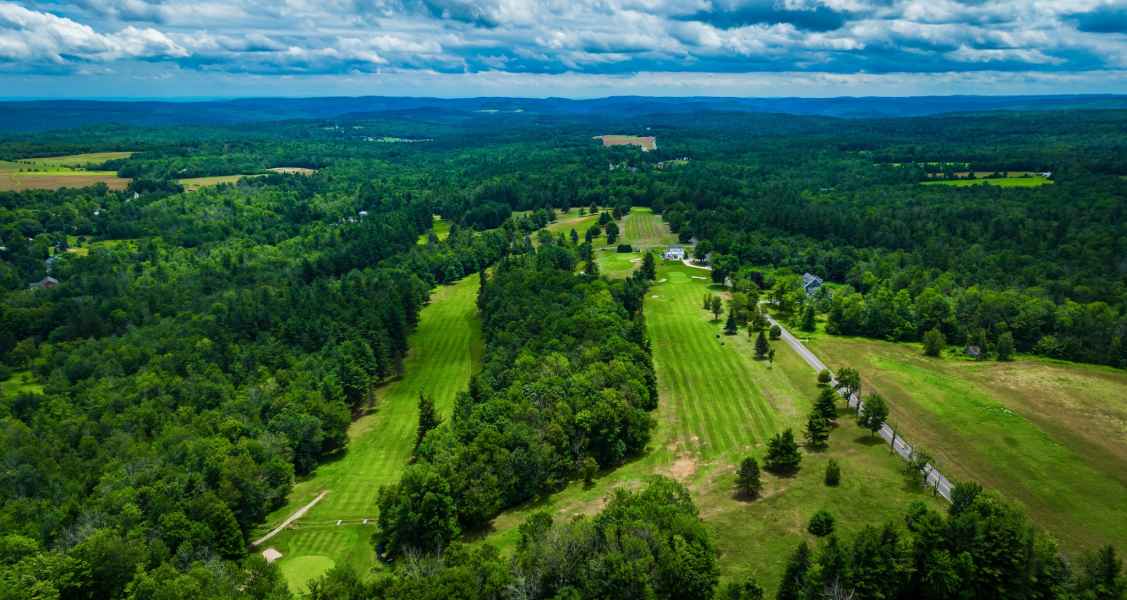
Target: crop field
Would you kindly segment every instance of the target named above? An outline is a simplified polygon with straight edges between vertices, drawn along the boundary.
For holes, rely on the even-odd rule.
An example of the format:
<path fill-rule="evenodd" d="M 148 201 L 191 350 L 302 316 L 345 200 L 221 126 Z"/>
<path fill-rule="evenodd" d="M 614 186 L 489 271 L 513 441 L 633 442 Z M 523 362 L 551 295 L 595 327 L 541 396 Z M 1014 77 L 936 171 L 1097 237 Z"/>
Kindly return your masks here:
<path fill-rule="evenodd" d="M 448 418 L 457 392 L 466 390 L 471 375 L 481 361 L 481 329 L 476 312 L 476 295 L 479 283 L 476 273 L 454 285 L 436 289 L 422 312 L 417 330 L 410 336 L 410 352 L 405 362 L 403 377 L 375 390 L 375 407 L 349 427 L 350 447 L 342 456 L 319 467 L 313 476 L 296 484 L 286 507 L 273 512 L 258 534 L 264 533 L 326 489 L 327 496 L 289 529 L 262 545 L 278 549 L 284 556 L 277 562 L 295 592 L 339 562 L 347 563 L 363 574 L 376 564 L 370 537 L 375 527 L 376 499 L 380 486 L 396 482 L 414 447 L 417 419 L 417 401 L 420 391 L 432 397 L 441 413 Z"/>
<path fill-rule="evenodd" d="M 589 490 L 577 483 L 543 501 L 500 515 L 485 540 L 511 552 L 517 541 L 516 527 L 532 513 L 547 509 L 559 518 L 597 512 L 611 489 L 637 486 L 656 473 L 674 477 L 689 487 L 717 544 L 722 578 L 754 575 L 772 596 L 784 569 L 785 556 L 802 540 L 814 541 L 804 528 L 814 511 L 825 508 L 837 515 L 845 536 L 869 524 L 901 519 L 910 500 L 921 499 L 941 509 L 941 501 L 905 485 L 900 461 L 844 414 L 831 438 L 830 450 L 805 455 L 802 469 L 795 477 L 781 478 L 765 473 L 763 497 L 750 503 L 734 497 L 735 466 L 741 458 L 752 454 L 762 461 L 768 437 L 784 428 L 800 429 L 818 392 L 813 370 L 781 342 L 774 342 L 777 353 L 774 365 L 753 359 L 752 342 L 744 331 L 735 336 L 722 336 L 721 327 L 701 306 L 704 293 L 721 291 L 711 286 L 707 271 L 659 261 L 658 279 L 645 299 L 646 320 L 657 372 L 660 401 L 654 416 L 658 425 L 646 455 L 602 475 Z M 832 458 L 842 464 L 843 480 L 838 488 L 827 488 L 822 481 L 826 462 Z"/>
<path fill-rule="evenodd" d="M 938 467 L 955 480 L 974 480 L 1023 505 L 1034 521 L 1049 530 L 1071 554 L 1107 543 L 1124 544 L 1127 535 L 1127 373 L 1109 368 L 1036 359 L 1020 359 L 1006 363 L 923 357 L 918 346 L 852 338 L 820 336 L 810 345 L 831 367 L 852 366 L 860 370 L 868 390 L 876 389 L 892 404 L 890 423 L 910 440 L 936 456 Z"/>
<path fill-rule="evenodd" d="M 31 189 L 57 189 L 66 187 L 79 188 L 104 183 L 111 189 L 117 190 L 126 189 L 130 179 L 118 177 L 115 171 L 91 171 L 83 170 L 85 166 L 102 163 L 108 160 L 127 157 L 133 153 L 127 152 L 106 152 L 41 158 L 23 159 L 15 161 L 0 161 L 0 191 L 17 191 Z"/>
<path fill-rule="evenodd" d="M 287 174 L 292 174 L 311 175 L 315 174 L 319 170 L 303 167 L 273 167 L 266 170 L 276 173 Z"/>
<path fill-rule="evenodd" d="M 922 182 L 922 185 L 939 185 L 959 187 L 963 187 L 977 185 L 992 185 L 1000 187 L 1037 187 L 1043 185 L 1050 185 L 1053 183 L 1050 179 L 1039 175 L 1034 176 L 1024 177 L 989 178 L 973 179 L 938 180 Z"/>
<path fill-rule="evenodd" d="M 650 151 L 656 149 L 656 138 L 651 136 L 616 135 L 605 135 L 595 136 L 593 139 L 601 140 L 604 147 L 627 145 L 639 146 L 643 151 Z"/>

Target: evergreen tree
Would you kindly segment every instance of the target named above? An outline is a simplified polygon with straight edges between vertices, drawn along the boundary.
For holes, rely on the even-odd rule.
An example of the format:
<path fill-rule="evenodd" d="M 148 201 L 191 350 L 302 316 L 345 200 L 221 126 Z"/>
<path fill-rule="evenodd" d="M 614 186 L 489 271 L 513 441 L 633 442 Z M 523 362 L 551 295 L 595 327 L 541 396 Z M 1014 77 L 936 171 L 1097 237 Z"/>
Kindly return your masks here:
<path fill-rule="evenodd" d="M 725 324 L 724 331 L 725 335 L 735 335 L 738 331 L 738 327 L 733 310 L 729 310 L 727 320 Z"/>
<path fill-rule="evenodd" d="M 946 339 L 942 332 L 936 327 L 925 333 L 923 337 L 924 351 L 925 355 L 933 357 L 939 357 L 946 346 Z"/>
<path fill-rule="evenodd" d="M 751 499 L 758 497 L 761 489 L 760 471 L 758 463 L 754 457 L 746 457 L 741 463 L 738 470 L 737 479 L 737 490 L 743 497 Z"/>
<path fill-rule="evenodd" d="M 832 380 L 832 375 L 829 369 L 823 369 L 818 373 L 817 380 L 820 386 L 828 385 Z"/>
<path fill-rule="evenodd" d="M 760 360 L 766 357 L 769 349 L 769 345 L 765 335 L 762 331 L 760 331 L 755 342 L 755 357 Z"/>
<path fill-rule="evenodd" d="M 800 327 L 803 331 L 812 332 L 816 330 L 816 313 L 813 304 L 807 304 L 804 310 Z"/>
<path fill-rule="evenodd" d="M 742 581 L 730 582 L 721 587 L 717 596 L 717 600 L 763 600 L 765 596 L 763 588 L 752 578 L 748 578 Z"/>
<path fill-rule="evenodd" d="M 834 529 L 834 518 L 830 512 L 823 510 L 818 510 L 812 517 L 807 527 L 808 532 L 818 537 L 824 537 L 832 533 Z"/>
<path fill-rule="evenodd" d="M 433 400 L 420 391 L 418 399 L 418 409 L 419 413 L 415 449 L 417 451 L 427 433 L 441 424 L 442 419 L 438 414 L 434 404 Z"/>
<path fill-rule="evenodd" d="M 1081 572 L 1078 578 L 1077 592 L 1077 598 L 1084 600 L 1122 600 L 1127 597 L 1127 577 L 1124 576 L 1122 560 L 1117 557 L 1115 549 L 1109 545 L 1100 549 L 1093 554 L 1086 556 L 1082 562 Z"/>
<path fill-rule="evenodd" d="M 821 390 L 814 406 L 814 411 L 822 416 L 827 422 L 831 423 L 835 422 L 838 416 L 838 411 L 836 406 L 836 402 L 838 395 L 835 391 L 825 386 Z"/>
<path fill-rule="evenodd" d="M 815 410 L 809 415 L 806 427 L 805 434 L 806 439 L 809 446 L 814 449 L 819 450 L 825 449 L 828 445 L 829 433 L 829 423 Z"/>
<path fill-rule="evenodd" d="M 773 436 L 768 443 L 768 449 L 765 461 L 765 469 L 777 474 L 790 474 L 796 472 L 800 465 L 802 458 L 792 430 L 788 428 L 784 431 Z"/>
<path fill-rule="evenodd" d="M 803 540 L 789 559 L 780 586 L 776 595 L 776 600 L 802 600 L 811 563 L 810 548 Z"/>
<path fill-rule="evenodd" d="M 824 480 L 826 486 L 833 487 L 839 486 L 841 474 L 840 467 L 836 460 L 830 459 L 827 464 Z"/>
<path fill-rule="evenodd" d="M 712 296 L 710 300 L 710 309 L 714 316 L 714 319 L 719 319 L 719 315 L 722 313 L 723 305 L 722 299 L 718 296 Z"/>
<path fill-rule="evenodd" d="M 585 275 L 593 278 L 598 277 L 599 273 L 599 268 L 597 259 L 593 255 L 586 261 L 584 271 Z"/>
<path fill-rule="evenodd" d="M 642 276 L 647 280 L 652 281 L 656 279 L 656 262 L 651 251 L 644 252 L 641 268 Z"/>
<path fill-rule="evenodd" d="M 777 325 L 771 325 L 769 332 L 770 332 L 770 340 L 776 340 L 780 339 L 781 335 L 781 327 Z"/>
<path fill-rule="evenodd" d="M 607 245 L 613 245 L 617 240 L 620 232 L 617 224 L 613 221 L 609 221 L 605 226 Z"/>
<path fill-rule="evenodd" d="M 570 231 L 570 239 L 573 245 L 578 244 L 579 240 L 579 235 L 573 227 Z"/>

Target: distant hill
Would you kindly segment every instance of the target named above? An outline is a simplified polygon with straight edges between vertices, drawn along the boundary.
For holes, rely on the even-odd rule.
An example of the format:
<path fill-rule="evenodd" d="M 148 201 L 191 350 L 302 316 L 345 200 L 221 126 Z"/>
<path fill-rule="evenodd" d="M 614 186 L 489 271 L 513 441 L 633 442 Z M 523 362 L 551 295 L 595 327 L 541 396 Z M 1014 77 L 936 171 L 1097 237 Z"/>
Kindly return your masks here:
<path fill-rule="evenodd" d="M 522 113 L 541 116 L 598 116 L 609 119 L 658 114 L 733 113 L 778 113 L 845 118 L 904 117 L 987 111 L 1031 111 L 1077 109 L 1127 109 L 1127 95 L 1054 95 L 1050 96 L 963 96 L 794 98 L 650 97 L 628 96 L 595 99 L 535 98 L 464 98 L 458 99 L 387 97 L 262 98 L 198 101 L 123 101 L 64 100 L 0 101 L 0 132 L 33 132 L 105 124 L 160 126 L 180 124 L 220 125 L 301 119 L 332 119 L 385 114 L 418 118 L 448 112 L 471 114 Z"/>

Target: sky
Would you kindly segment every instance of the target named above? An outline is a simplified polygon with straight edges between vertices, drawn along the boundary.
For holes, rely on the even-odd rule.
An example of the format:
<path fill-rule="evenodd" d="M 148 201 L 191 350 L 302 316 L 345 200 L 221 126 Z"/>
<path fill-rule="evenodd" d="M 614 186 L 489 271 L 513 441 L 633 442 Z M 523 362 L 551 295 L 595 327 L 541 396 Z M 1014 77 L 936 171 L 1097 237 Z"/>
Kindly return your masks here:
<path fill-rule="evenodd" d="M 0 97 L 201 97 L 382 95 L 437 96 L 601 97 L 610 95 L 710 96 L 887 96 L 977 94 L 1127 93 L 1127 0 L 154 0 L 0 0 Z"/>

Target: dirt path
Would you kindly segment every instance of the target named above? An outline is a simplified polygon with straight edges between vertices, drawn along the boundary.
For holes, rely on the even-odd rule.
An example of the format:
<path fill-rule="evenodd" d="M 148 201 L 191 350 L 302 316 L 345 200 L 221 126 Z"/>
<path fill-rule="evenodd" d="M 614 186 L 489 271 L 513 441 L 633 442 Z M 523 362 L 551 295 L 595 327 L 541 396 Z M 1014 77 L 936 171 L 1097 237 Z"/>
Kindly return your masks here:
<path fill-rule="evenodd" d="M 297 510 L 293 513 L 277 527 L 273 529 L 261 538 L 252 542 L 252 546 L 256 547 L 264 543 L 279 533 L 295 521 L 303 516 L 328 494 L 328 490 L 324 490 L 317 495 L 311 502 Z"/>

